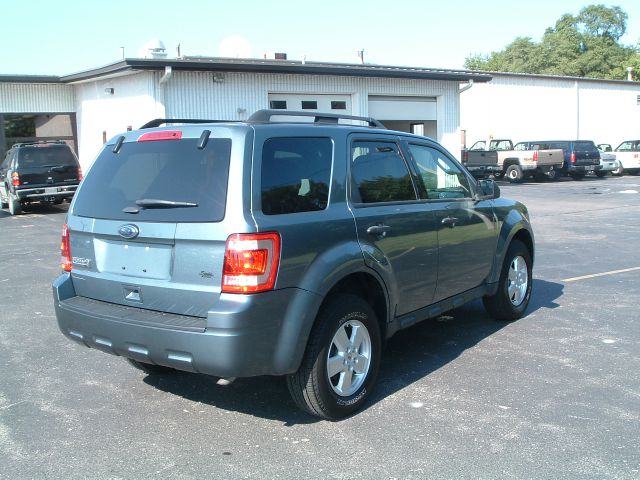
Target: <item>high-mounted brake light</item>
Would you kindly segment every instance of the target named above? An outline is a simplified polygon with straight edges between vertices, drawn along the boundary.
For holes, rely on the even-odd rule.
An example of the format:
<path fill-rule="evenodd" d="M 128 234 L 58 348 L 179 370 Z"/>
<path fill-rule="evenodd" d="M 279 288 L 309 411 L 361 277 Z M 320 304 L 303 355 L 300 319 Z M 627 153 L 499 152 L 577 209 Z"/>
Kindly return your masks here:
<path fill-rule="evenodd" d="M 63 226 L 61 243 L 60 247 L 61 251 L 61 256 L 60 265 L 63 270 L 67 272 L 71 272 L 72 268 L 72 259 L 70 249 L 70 239 L 68 227 L 66 223 Z"/>
<path fill-rule="evenodd" d="M 575 152 L 571 152 L 570 157 L 570 161 L 571 163 L 575 163 L 576 161 L 576 154 Z"/>
<path fill-rule="evenodd" d="M 280 235 L 274 231 L 268 233 L 246 234 L 233 234 L 227 238 L 223 270 L 222 293 L 256 293 L 274 289 L 280 257 Z"/>
<path fill-rule="evenodd" d="M 182 136 L 182 131 L 164 130 L 160 131 L 148 132 L 140 136 L 137 141 L 140 142 L 148 141 L 171 140 L 180 140 Z"/>
<path fill-rule="evenodd" d="M 20 186 L 21 184 L 21 182 L 20 177 L 18 172 L 13 172 L 11 176 L 12 178 L 12 186 Z"/>

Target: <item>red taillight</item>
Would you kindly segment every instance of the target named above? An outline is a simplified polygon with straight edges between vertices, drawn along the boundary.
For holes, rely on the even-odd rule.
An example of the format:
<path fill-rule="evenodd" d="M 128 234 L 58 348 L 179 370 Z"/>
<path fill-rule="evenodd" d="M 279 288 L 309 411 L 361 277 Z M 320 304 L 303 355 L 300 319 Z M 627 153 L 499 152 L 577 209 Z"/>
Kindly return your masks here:
<path fill-rule="evenodd" d="M 60 266 L 64 271 L 69 272 L 72 270 L 72 261 L 70 249 L 70 240 L 68 227 L 66 223 L 63 226 L 62 233 L 61 246 L 60 244 L 61 255 Z"/>
<path fill-rule="evenodd" d="M 223 270 L 222 293 L 255 293 L 274 289 L 280 257 L 280 237 L 278 233 L 270 232 L 271 233 L 247 234 L 233 234 L 227 239 Z"/>
<path fill-rule="evenodd" d="M 21 184 L 20 176 L 19 176 L 18 172 L 13 172 L 11 176 L 12 178 L 12 184 L 15 188 L 15 186 L 20 186 Z"/>
<path fill-rule="evenodd" d="M 180 140 L 182 136 L 182 131 L 176 131 L 164 130 L 162 131 L 157 131 L 149 132 L 145 133 L 138 138 L 138 142 L 150 141 L 169 140 Z"/>
<path fill-rule="evenodd" d="M 570 157 L 570 161 L 571 163 L 575 163 L 576 161 L 576 156 L 575 152 L 571 152 Z"/>
<path fill-rule="evenodd" d="M 81 167 L 78 167 L 77 174 L 77 179 L 78 181 L 82 181 L 83 179 L 83 173 Z"/>
<path fill-rule="evenodd" d="M 536 162 L 537 162 L 539 158 L 539 154 L 537 150 L 533 152 L 533 161 Z"/>

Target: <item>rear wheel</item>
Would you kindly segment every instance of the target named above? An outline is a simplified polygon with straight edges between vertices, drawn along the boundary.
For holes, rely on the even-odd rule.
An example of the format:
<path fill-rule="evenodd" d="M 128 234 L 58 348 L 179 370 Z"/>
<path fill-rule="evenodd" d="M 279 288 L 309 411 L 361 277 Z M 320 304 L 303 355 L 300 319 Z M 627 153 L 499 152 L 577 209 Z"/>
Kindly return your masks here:
<path fill-rule="evenodd" d="M 175 369 L 168 367 L 159 365 L 140 362 L 133 359 L 128 358 L 127 360 L 132 366 L 149 374 L 165 374 L 174 373 Z"/>
<path fill-rule="evenodd" d="M 523 178 L 523 171 L 519 165 L 510 165 L 505 172 L 505 176 L 510 182 L 515 183 L 521 182 Z"/>
<path fill-rule="evenodd" d="M 554 169 L 547 171 L 546 176 L 547 178 L 552 181 L 557 179 L 558 177 L 558 171 Z"/>
<path fill-rule="evenodd" d="M 624 172 L 624 169 L 621 163 L 619 163 L 617 168 L 612 171 L 612 175 L 617 176 L 622 176 Z"/>
<path fill-rule="evenodd" d="M 484 297 L 483 302 L 488 313 L 497 319 L 511 321 L 522 317 L 530 301 L 532 286 L 532 265 L 530 252 L 520 240 L 513 240 L 507 251 L 501 271 L 497 292 L 493 295 Z"/>
<path fill-rule="evenodd" d="M 292 397 L 297 406 L 311 414 L 323 418 L 333 420 L 344 418 L 360 409 L 373 389 L 379 369 L 381 353 L 381 338 L 379 324 L 374 312 L 368 303 L 358 296 L 343 294 L 333 298 L 320 312 L 310 336 L 303 360 L 297 372 L 287 377 L 287 384 Z"/>
<path fill-rule="evenodd" d="M 8 193 L 8 203 L 9 213 L 12 215 L 18 215 L 22 213 L 22 207 L 20 202 L 18 198 L 9 192 Z"/>

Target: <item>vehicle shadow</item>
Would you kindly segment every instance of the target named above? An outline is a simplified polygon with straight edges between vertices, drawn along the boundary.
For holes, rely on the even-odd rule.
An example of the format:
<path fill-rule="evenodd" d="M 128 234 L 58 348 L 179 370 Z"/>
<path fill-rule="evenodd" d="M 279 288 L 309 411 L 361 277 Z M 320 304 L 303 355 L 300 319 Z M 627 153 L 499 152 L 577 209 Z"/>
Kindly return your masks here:
<path fill-rule="evenodd" d="M 376 389 L 364 409 L 369 408 L 387 397 L 421 379 L 454 360 L 466 350 L 510 324 L 492 319 L 484 310 L 482 302 L 477 300 L 437 318 L 428 320 L 398 333 L 386 342 Z M 316 423 L 320 420 L 297 409 L 289 395 L 284 378 L 268 376 L 238 379 L 230 385 L 224 386 L 216 385 L 216 377 L 179 372 L 166 375 L 150 374 L 145 377 L 145 383 L 172 394 L 221 409 L 238 412 L 262 418 L 283 422 L 285 426 Z M 562 293 L 563 285 L 541 280 L 534 280 L 534 294 L 528 310 L 529 315 L 541 308 L 557 308 L 555 301 Z"/>

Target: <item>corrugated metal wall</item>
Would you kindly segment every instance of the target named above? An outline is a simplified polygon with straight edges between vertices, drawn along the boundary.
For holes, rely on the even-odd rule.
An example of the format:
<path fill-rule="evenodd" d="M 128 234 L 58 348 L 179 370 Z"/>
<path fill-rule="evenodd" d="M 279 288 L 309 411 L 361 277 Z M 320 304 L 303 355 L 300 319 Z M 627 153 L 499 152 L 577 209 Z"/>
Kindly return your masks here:
<path fill-rule="evenodd" d="M 438 127 L 438 140 L 455 154 L 459 149 L 459 137 L 458 82 L 426 80 L 349 77 L 302 75 L 226 73 L 223 78 L 211 72 L 175 72 L 166 86 L 166 108 L 168 117 L 205 118 L 235 120 L 244 120 L 254 111 L 268 107 L 269 93 L 313 94 L 345 94 L 351 96 L 352 114 L 357 115 L 368 116 L 368 95 L 437 97 Z"/>
<path fill-rule="evenodd" d="M 75 111 L 74 90 L 73 86 L 61 84 L 39 84 L 17 83 L 8 83 L 0 82 L 0 113 L 70 113 Z"/>
<path fill-rule="evenodd" d="M 549 139 L 587 139 L 602 143 L 617 144 L 624 139 L 638 136 L 638 126 L 640 122 L 640 107 L 635 99 L 640 92 L 640 83 L 614 83 L 598 81 L 555 78 L 540 78 L 528 76 L 518 77 L 496 74 L 490 83 L 476 85 L 460 95 L 461 107 L 461 128 L 467 132 L 467 147 L 476 141 L 488 138 L 510 138 L 515 141 Z"/>

